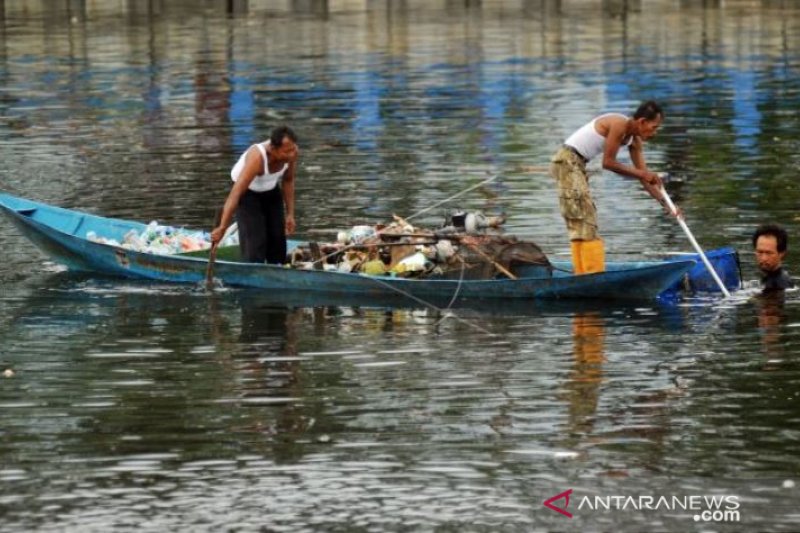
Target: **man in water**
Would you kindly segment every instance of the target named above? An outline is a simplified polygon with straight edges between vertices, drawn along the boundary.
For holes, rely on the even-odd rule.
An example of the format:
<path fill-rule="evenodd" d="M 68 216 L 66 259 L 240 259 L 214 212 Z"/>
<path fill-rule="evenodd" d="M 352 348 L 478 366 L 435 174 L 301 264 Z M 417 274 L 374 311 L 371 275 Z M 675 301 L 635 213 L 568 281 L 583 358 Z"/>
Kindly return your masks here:
<path fill-rule="evenodd" d="M 762 275 L 761 281 L 764 292 L 793 288 L 794 284 L 788 272 L 783 268 L 782 263 L 786 253 L 788 241 L 788 235 L 784 228 L 776 224 L 763 224 L 756 229 L 752 237 L 752 242 L 754 249 L 757 263 Z"/>
<path fill-rule="evenodd" d="M 664 118 L 663 109 L 655 102 L 650 101 L 642 103 L 632 117 L 617 113 L 609 113 L 597 117 L 571 135 L 557 152 L 551 162 L 550 172 L 558 187 L 560 211 L 566 222 L 571 245 L 574 274 L 585 274 L 605 271 L 605 256 L 603 242 L 599 237 L 596 208 L 589 190 L 586 164 L 601 153 L 603 168 L 624 176 L 639 180 L 650 195 L 664 205 L 661 193 L 662 181 L 658 175 L 648 169 L 644 159 L 642 145 L 655 135 Z M 617 161 L 617 153 L 622 146 L 628 146 L 633 167 Z"/>

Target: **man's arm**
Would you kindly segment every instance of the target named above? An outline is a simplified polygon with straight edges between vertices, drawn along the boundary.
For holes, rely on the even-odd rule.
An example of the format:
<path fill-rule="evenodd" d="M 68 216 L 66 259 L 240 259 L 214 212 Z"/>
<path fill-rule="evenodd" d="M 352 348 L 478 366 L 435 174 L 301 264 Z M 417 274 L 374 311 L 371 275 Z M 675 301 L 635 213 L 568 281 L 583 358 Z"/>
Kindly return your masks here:
<path fill-rule="evenodd" d="M 629 149 L 631 159 L 636 169 L 646 172 L 650 174 L 655 174 L 657 180 L 653 181 L 648 181 L 642 180 L 642 184 L 645 190 L 666 209 L 669 211 L 665 201 L 662 196 L 661 190 L 663 185 L 661 178 L 656 174 L 649 171 L 644 158 L 641 138 L 635 137 L 631 143 Z"/>
<path fill-rule="evenodd" d="M 211 231 L 211 240 L 212 244 L 217 244 L 222 238 L 225 232 L 232 222 L 240 200 L 255 178 L 260 172 L 263 167 L 263 159 L 258 150 L 254 148 L 247 155 L 245 161 L 245 165 L 227 197 L 223 207 L 222 215 L 218 226 Z"/>
<path fill-rule="evenodd" d="M 644 159 L 642 142 L 640 138 L 635 137 L 632 141 L 629 147 L 629 153 L 632 161 L 635 167 L 640 170 L 648 171 L 645 159 Z"/>
<path fill-rule="evenodd" d="M 285 217 L 285 231 L 287 235 L 293 234 L 296 228 L 295 215 L 294 217 L 295 207 L 295 172 L 297 160 L 291 162 L 283 178 L 281 186 L 282 190 L 283 198 L 286 210 Z"/>
<path fill-rule="evenodd" d="M 630 152 L 634 167 L 624 164 L 617 160 L 617 155 L 626 134 L 627 120 L 619 117 L 609 121 L 603 157 L 603 168 L 621 175 L 637 179 L 644 184 L 651 183 L 661 183 L 658 175 L 648 170 L 643 157 L 641 139 L 634 137 L 630 147 Z"/>
<path fill-rule="evenodd" d="M 639 180 L 647 192 L 663 206 L 666 206 L 661 194 L 662 181 L 656 173 L 649 171 L 644 158 L 641 138 L 635 136 L 630 143 L 629 150 L 633 166 L 626 165 L 617 160 L 617 155 L 627 132 L 627 119 L 614 117 L 609 119 L 607 123 L 602 126 L 608 127 L 603 158 L 603 168 L 624 176 L 630 177 Z"/>

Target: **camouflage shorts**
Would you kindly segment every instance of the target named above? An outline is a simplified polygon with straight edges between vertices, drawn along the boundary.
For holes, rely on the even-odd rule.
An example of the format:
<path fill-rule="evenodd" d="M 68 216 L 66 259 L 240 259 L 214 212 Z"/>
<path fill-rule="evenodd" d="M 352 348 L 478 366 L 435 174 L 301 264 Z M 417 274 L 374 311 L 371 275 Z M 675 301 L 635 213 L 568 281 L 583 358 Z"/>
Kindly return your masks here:
<path fill-rule="evenodd" d="M 560 212 L 565 220 L 570 240 L 594 240 L 599 238 L 598 231 L 596 207 L 590 193 L 587 175 L 584 162 L 578 155 L 563 147 L 556 152 L 551 162 L 550 173 L 556 182 L 558 190 Z"/>

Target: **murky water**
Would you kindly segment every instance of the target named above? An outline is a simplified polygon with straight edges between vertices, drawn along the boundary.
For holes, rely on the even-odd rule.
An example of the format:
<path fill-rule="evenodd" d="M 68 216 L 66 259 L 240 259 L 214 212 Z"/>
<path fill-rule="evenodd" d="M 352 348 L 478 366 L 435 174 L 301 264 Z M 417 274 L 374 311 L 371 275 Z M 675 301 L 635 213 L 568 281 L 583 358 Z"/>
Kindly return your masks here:
<path fill-rule="evenodd" d="M 47 261 L 5 221 L 0 221 L 0 371 L 0 526 L 0 530 L 522 531 L 537 530 L 689 531 L 694 529 L 788 531 L 800 529 L 796 483 L 800 483 L 800 298 L 790 293 L 785 300 L 694 298 L 677 304 L 549 303 L 437 311 L 426 308 L 369 308 L 312 302 L 242 290 L 219 291 L 73 275 Z M 668 112 L 663 131 L 645 150 L 652 167 L 671 173 L 670 190 L 702 245 L 733 245 L 743 253 L 745 278 L 755 278 L 748 237 L 757 223 L 775 219 L 799 235 L 797 169 L 800 162 L 800 7 L 789 1 L 566 0 L 457 2 L 227 2 L 162 2 L 116 3 L 0 1 L 0 188 L 39 200 L 110 216 L 207 228 L 228 187 L 227 172 L 241 150 L 280 123 L 290 123 L 301 136 L 302 161 L 297 186 L 298 235 L 412 214 L 497 174 L 499 179 L 417 219 L 435 225 L 451 206 L 508 214 L 507 231 L 532 238 L 556 258 L 569 248 L 545 165 L 570 130 L 601 110 L 631 111 L 641 99 L 658 98 Z M 620 257 L 690 249 L 681 230 L 629 181 L 598 172 L 592 179 L 609 252 Z M 739 521 L 697 522 L 698 508 L 591 509 L 581 499 L 614 496 L 737 496 Z M 544 500 L 571 488 L 570 518 L 542 506 Z M 790 271 L 800 256 L 790 249 Z"/>

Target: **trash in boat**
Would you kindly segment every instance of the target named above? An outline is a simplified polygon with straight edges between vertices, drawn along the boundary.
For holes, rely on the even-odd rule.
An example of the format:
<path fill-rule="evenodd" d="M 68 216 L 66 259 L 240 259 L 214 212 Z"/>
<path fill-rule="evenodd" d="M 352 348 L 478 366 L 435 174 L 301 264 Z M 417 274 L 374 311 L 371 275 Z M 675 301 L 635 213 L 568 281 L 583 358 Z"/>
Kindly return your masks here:
<path fill-rule="evenodd" d="M 385 264 L 382 260 L 378 259 L 374 259 L 364 263 L 361 268 L 361 272 L 368 275 L 382 275 L 386 273 L 387 269 Z"/>
<path fill-rule="evenodd" d="M 506 219 L 505 215 L 493 216 L 486 217 L 482 212 L 467 212 L 459 210 L 453 213 L 446 218 L 444 229 L 448 229 L 448 225 L 457 231 L 465 232 L 469 234 L 476 234 L 488 228 L 498 228 L 504 223 Z"/>
<path fill-rule="evenodd" d="M 545 254 L 535 243 L 501 234 L 498 229 L 505 220 L 504 216 L 487 217 L 480 213 L 457 212 L 445 219 L 445 225 L 437 229 L 415 227 L 399 216 L 389 225 L 357 225 L 348 230 L 338 232 L 336 243 L 313 242 L 302 245 L 291 252 L 287 259 L 292 268 L 327 270 L 376 276 L 383 275 L 435 279 L 492 279 L 496 277 L 516 276 L 515 271 L 530 265 L 546 268 L 551 273 L 553 268 Z"/>
<path fill-rule="evenodd" d="M 376 231 L 375 227 L 364 225 L 353 226 L 349 231 L 337 233 L 337 241 L 343 244 L 360 243 L 375 235 Z"/>
<path fill-rule="evenodd" d="M 163 255 L 171 255 L 207 249 L 211 248 L 210 234 L 204 231 L 190 230 L 161 225 L 152 220 L 141 233 L 134 230 L 127 231 L 121 242 L 116 240 L 97 236 L 94 231 L 87 232 L 86 238 L 94 242 L 116 246 L 139 252 Z M 220 245 L 225 246 L 238 244 L 238 233 L 227 237 Z"/>
<path fill-rule="evenodd" d="M 435 229 L 414 226 L 398 216 L 390 225 L 356 225 L 348 230 L 338 232 L 335 243 L 309 242 L 291 250 L 287 257 L 287 268 L 333 271 L 374 276 L 438 279 L 488 279 L 517 276 L 520 268 L 539 266 L 552 272 L 553 268 L 546 256 L 535 243 L 502 234 L 499 229 L 505 220 L 505 216 L 486 216 L 481 213 L 459 211 L 446 218 L 443 226 Z M 160 225 L 154 220 L 141 231 L 131 230 L 123 236 L 122 242 L 97 236 L 92 230 L 85 235 L 91 241 L 120 247 L 138 252 L 169 255 L 210 249 L 210 233 Z M 238 234 L 233 234 L 222 241 L 221 246 L 238 245 Z"/>
<path fill-rule="evenodd" d="M 425 254 L 419 251 L 404 258 L 396 263 L 390 270 L 390 271 L 398 274 L 416 272 L 425 272 L 433 267 L 432 262 L 427 258 Z"/>

